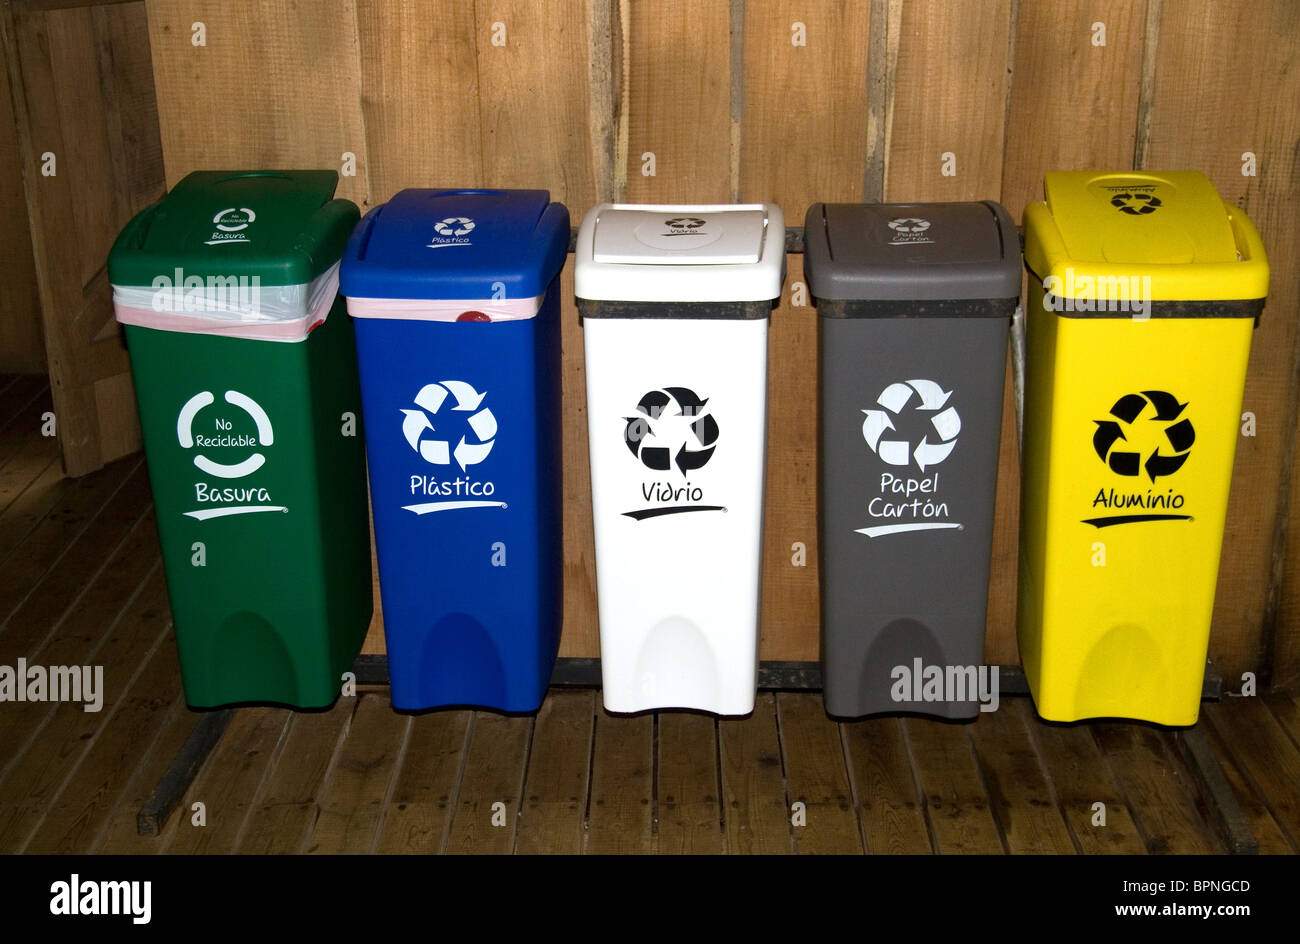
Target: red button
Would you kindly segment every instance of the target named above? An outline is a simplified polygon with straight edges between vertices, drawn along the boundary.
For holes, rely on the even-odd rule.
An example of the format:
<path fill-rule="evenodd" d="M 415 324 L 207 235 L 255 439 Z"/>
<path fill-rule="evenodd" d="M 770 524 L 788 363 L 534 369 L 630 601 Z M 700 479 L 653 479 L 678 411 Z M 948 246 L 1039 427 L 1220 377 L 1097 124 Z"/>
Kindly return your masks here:
<path fill-rule="evenodd" d="M 459 322 L 490 322 L 491 318 L 486 314 L 480 311 L 472 310 L 461 313 L 456 320 Z"/>

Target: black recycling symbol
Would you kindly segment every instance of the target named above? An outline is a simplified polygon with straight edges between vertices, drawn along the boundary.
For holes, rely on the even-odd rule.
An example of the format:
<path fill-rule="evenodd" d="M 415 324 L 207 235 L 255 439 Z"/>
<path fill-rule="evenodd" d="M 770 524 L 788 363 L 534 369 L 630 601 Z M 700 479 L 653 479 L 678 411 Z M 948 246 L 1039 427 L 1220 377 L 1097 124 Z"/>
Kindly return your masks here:
<path fill-rule="evenodd" d="M 1157 197 L 1151 194 L 1139 192 L 1135 193 L 1122 192 L 1112 196 L 1111 204 L 1124 213 L 1132 215 L 1143 215 L 1153 213 L 1163 202 Z"/>
<path fill-rule="evenodd" d="M 647 392 L 637 405 L 638 416 L 626 417 L 625 440 L 632 453 L 649 469 L 668 472 L 674 463 L 683 475 L 706 464 L 713 454 L 719 434 L 718 424 L 706 408 L 707 401 L 700 398 L 693 390 L 683 387 L 666 387 Z"/>
<path fill-rule="evenodd" d="M 1115 419 L 1095 421 L 1097 428 L 1092 439 L 1096 452 L 1112 471 L 1124 476 L 1138 476 L 1144 468 L 1153 483 L 1157 477 L 1171 475 L 1182 467 L 1195 440 L 1195 433 L 1191 421 L 1181 415 L 1188 404 L 1178 402 L 1177 398 L 1167 392 L 1154 390 L 1122 396 L 1109 411 Z M 1158 445 L 1144 461 L 1141 453 L 1123 447 L 1129 442 L 1124 429 L 1130 429 L 1150 407 L 1146 421 L 1164 424 L 1164 437 L 1172 451 L 1163 453 Z"/>
<path fill-rule="evenodd" d="M 697 229 L 705 225 L 706 220 L 694 217 L 679 217 L 667 219 L 664 224 L 674 229 Z"/>

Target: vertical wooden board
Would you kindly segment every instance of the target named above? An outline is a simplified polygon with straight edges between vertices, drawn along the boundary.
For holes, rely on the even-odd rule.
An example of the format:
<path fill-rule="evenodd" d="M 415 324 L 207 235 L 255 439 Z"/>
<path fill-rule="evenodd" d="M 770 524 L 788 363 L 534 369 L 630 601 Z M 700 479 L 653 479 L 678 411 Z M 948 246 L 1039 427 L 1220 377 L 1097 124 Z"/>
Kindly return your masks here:
<path fill-rule="evenodd" d="M 461 775 L 471 712 L 467 710 L 443 710 L 413 716 L 406 749 L 389 802 L 376 850 L 380 853 L 437 853 L 443 849 L 456 791 Z"/>
<path fill-rule="evenodd" d="M 394 712 L 386 696 L 365 694 L 360 696 L 347 737 L 340 749 L 328 790 L 321 800 L 321 809 L 305 851 L 320 854 L 368 854 L 376 843 L 390 788 L 407 738 L 410 717 Z"/>
<path fill-rule="evenodd" d="M 140 761 L 163 729 L 172 705 L 182 699 L 181 682 L 173 654 L 166 646 L 158 645 L 115 709 L 104 720 L 85 754 L 67 769 L 63 787 L 49 800 L 40 823 L 22 850 L 34 854 L 69 854 L 87 851 L 105 825 Z M 81 706 L 61 705 L 66 709 L 77 711 Z"/>
<path fill-rule="evenodd" d="M 1257 415 L 1257 436 L 1238 438 L 1209 652 L 1225 678 L 1238 678 L 1243 671 L 1260 669 L 1266 656 L 1260 634 L 1267 610 L 1274 553 L 1281 550 L 1274 534 L 1287 447 L 1296 434 L 1296 325 L 1300 308 L 1300 281 L 1294 276 L 1300 260 L 1300 109 L 1300 8 L 1286 0 L 1165 3 L 1163 4 L 1145 166 L 1154 169 L 1191 167 L 1205 171 L 1226 201 L 1244 208 L 1261 232 L 1273 274 L 1269 301 L 1254 335 L 1242 409 Z M 1244 153 L 1256 154 L 1258 176 L 1242 176 Z"/>
<path fill-rule="evenodd" d="M 584 816 L 588 794 L 595 692 L 551 690 L 537 714 L 514 850 L 515 854 L 575 854 L 582 852 Z"/>
<path fill-rule="evenodd" d="M 583 338 L 574 301 L 572 265 L 567 265 L 561 274 L 562 398 L 562 430 L 563 548 L 564 560 L 563 583 L 563 629 L 559 653 L 563 657 L 599 657 L 599 628 L 596 586 L 594 534 L 589 457 L 588 423 Z"/>
<path fill-rule="evenodd" d="M 360 102 L 365 131 L 371 203 L 378 205 L 406 187 L 471 187 L 496 183 L 484 179 L 481 144 L 477 63 L 477 35 L 484 27 L 471 2 L 423 4 L 400 0 L 358 0 L 356 10 L 360 56 Z"/>
<path fill-rule="evenodd" d="M 995 854 L 1005 851 L 1002 837 L 990 809 L 990 801 L 980 778 L 966 725 L 919 718 L 906 718 L 904 724 L 936 849 L 939 853 L 978 854 Z"/>
<path fill-rule="evenodd" d="M 162 192 L 163 175 L 143 4 L 136 4 L 51 11 L 45 18 L 45 36 L 62 145 L 60 176 L 42 181 L 42 192 L 60 185 L 75 222 L 79 279 L 70 268 L 50 271 L 47 276 L 83 288 L 80 294 L 68 292 L 57 309 L 49 310 L 59 330 L 68 332 L 67 379 L 87 392 L 87 414 L 76 419 L 94 426 L 98 433 L 98 463 L 111 461 L 140 448 L 140 434 L 125 350 L 114 318 L 104 264 L 111 244 L 134 211 Z M 46 238 L 67 240 L 64 234 L 47 233 Z M 61 422 L 71 420 L 61 408 Z"/>
<path fill-rule="evenodd" d="M 776 202 L 783 208 L 788 226 L 801 226 L 806 209 L 812 202 L 846 202 L 860 200 L 867 148 L 867 54 L 870 4 L 845 0 L 783 1 L 744 4 L 744 57 L 739 194 L 742 202 Z M 795 45 L 795 23 L 802 24 L 806 45 Z"/>
<path fill-rule="evenodd" d="M 99 68 L 108 124 L 113 185 L 125 214 L 133 215 L 162 196 L 165 189 L 165 176 L 145 5 L 142 1 L 93 7 L 95 32 L 99 49 Z"/>
<path fill-rule="evenodd" d="M 887 45 L 892 58 L 887 70 L 892 93 L 885 105 L 884 198 L 896 202 L 995 199 L 1002 192 L 1005 125 L 1011 63 L 1008 56 L 1013 5 L 1009 0 L 980 4 L 948 4 L 932 0 L 888 4 Z M 1014 638 L 1019 502 L 1018 451 L 1008 363 L 1000 444 L 986 637 L 987 658 L 994 663 L 1017 662 Z M 945 155 L 955 160 L 955 174 L 945 175 Z"/>
<path fill-rule="evenodd" d="M 7 5 L 0 13 L 0 29 L 6 45 L 6 60 L 15 97 L 14 101 L 38 290 L 40 297 L 48 370 L 58 422 L 59 443 L 65 469 L 72 475 L 81 475 L 102 467 L 93 393 L 87 368 L 89 359 L 87 327 L 77 320 L 84 304 L 83 288 L 85 284 L 76 201 L 67 177 L 72 150 L 65 141 L 65 123 L 58 106 L 59 82 L 54 59 L 64 33 L 50 28 L 48 17 L 41 11 L 14 12 Z M 65 176 L 46 176 L 48 154 L 54 154 L 56 171 L 62 154 Z M 75 73 L 86 77 L 84 63 L 76 63 Z M 94 138 L 94 128 L 86 129 L 87 138 Z"/>
<path fill-rule="evenodd" d="M 1259 854 L 1292 854 L 1298 851 L 1289 841 L 1269 809 L 1267 798 L 1262 796 L 1251 784 L 1244 772 L 1244 764 L 1235 753 L 1236 749 L 1220 733 L 1214 721 L 1210 720 L 1203 728 L 1206 740 L 1257 844 Z M 1231 712 L 1231 705 L 1225 705 L 1226 711 Z"/>
<path fill-rule="evenodd" d="M 970 730 L 977 758 L 990 799 L 992 812 L 1006 841 L 1008 851 L 1015 854 L 1071 854 L 1076 851 L 1068 828 L 1053 798 L 1038 755 L 1026 729 L 1025 720 L 1018 709 L 1023 699 L 1004 701 L 998 710 L 982 714 Z"/>
<path fill-rule="evenodd" d="M 619 0 L 587 0 L 584 4 L 587 39 L 588 95 L 589 100 L 587 121 L 597 201 L 612 201 L 615 197 L 616 166 L 618 147 L 618 117 L 622 86 L 622 38 L 618 20 Z"/>
<path fill-rule="evenodd" d="M 46 367 L 40 304 L 32 249 L 20 151 L 8 68 L 1 68 L 0 73 L 0 242 L 8 250 L 0 255 L 0 373 L 45 373 Z"/>
<path fill-rule="evenodd" d="M 167 829 L 164 851 L 170 854 L 230 854 L 237 848 L 242 829 L 273 764 L 277 750 L 282 745 L 293 713 L 287 709 L 268 707 L 250 707 L 237 710 L 228 727 L 178 806 L 171 828 Z M 196 825 L 192 822 L 191 810 L 196 802 L 204 805 L 204 824 Z"/>
<path fill-rule="evenodd" d="M 1130 810 L 1151 854 L 1222 852 L 1195 801 L 1195 785 L 1179 759 L 1167 749 L 1164 732 L 1135 724 L 1115 723 L 1097 723 L 1089 726 L 1128 802 Z"/>
<path fill-rule="evenodd" d="M 595 738 L 588 809 L 585 852 L 596 854 L 649 853 L 653 851 L 653 753 L 654 719 L 652 715 L 618 716 L 605 713 L 601 703 L 595 721 Z"/>
<path fill-rule="evenodd" d="M 843 724 L 847 757 L 867 853 L 908 854 L 933 852 L 924 811 L 924 802 L 920 795 L 901 718 L 888 717 Z"/>
<path fill-rule="evenodd" d="M 1070 726 L 1045 723 L 1029 717 L 1032 713 L 1027 703 L 1023 710 L 1030 734 L 1056 795 L 1062 814 L 1082 852 L 1086 854 L 1145 854 L 1147 849 L 1121 791 L 1087 725 Z M 1096 803 L 1104 806 L 1105 824 L 1093 825 Z"/>
<path fill-rule="evenodd" d="M 367 198 L 367 152 L 362 114 L 356 9 L 352 0 L 291 4 L 266 4 L 248 0 L 147 0 L 150 41 L 168 186 L 195 169 L 288 168 L 340 168 L 344 151 L 356 155 L 356 176 L 341 177 L 337 195 L 365 205 Z M 193 46 L 193 23 L 206 25 L 206 46 Z"/>
<path fill-rule="evenodd" d="M 998 466 L 995 487 L 993 535 L 990 550 L 990 567 L 989 596 L 986 606 L 985 661 L 991 665 L 1019 665 L 1016 621 L 1018 588 L 1020 483 L 1019 452 L 1012 365 L 1008 357 L 1004 380 L 1002 423 L 999 442 Z"/>
<path fill-rule="evenodd" d="M 665 711 L 658 714 L 658 757 L 656 787 L 656 836 L 655 851 L 661 854 L 719 854 L 724 850 L 719 801 L 719 778 L 717 734 L 714 717 L 692 712 Z"/>
<path fill-rule="evenodd" d="M 93 387 L 96 416 L 100 431 L 100 444 L 101 456 L 105 462 L 110 462 L 139 451 L 143 448 L 142 434 L 139 424 L 132 375 L 127 371 L 97 381 Z"/>
<path fill-rule="evenodd" d="M 619 0 L 624 59 L 621 123 L 623 186 L 617 188 L 619 198 L 634 202 L 726 203 L 731 197 L 732 134 L 730 13 L 726 3 L 702 4 L 683 0 Z M 653 155 L 655 175 L 646 177 L 647 155 Z"/>
<path fill-rule="evenodd" d="M 793 851 L 790 814 L 782 762 L 780 736 L 777 723 L 775 698 L 771 693 L 759 692 L 753 713 L 744 718 L 725 718 L 718 721 L 719 748 L 724 808 L 723 812 L 727 853 L 734 854 L 768 854 L 789 853 Z"/>
<path fill-rule="evenodd" d="M 887 121 L 885 199 L 899 202 L 989 199 L 1000 193 L 1007 86 L 1011 1 L 1007 0 L 978 4 L 952 4 L 934 0 L 915 0 L 890 6 L 889 31 L 897 36 L 897 58 L 893 96 Z M 943 154 L 951 152 L 956 159 L 955 175 L 943 176 Z"/>
<path fill-rule="evenodd" d="M 60 278 L 79 277 L 79 285 L 84 287 L 103 266 L 109 249 L 126 217 L 126 205 L 112 183 L 113 159 L 100 72 L 93 11 L 87 7 L 45 12 L 43 30 L 46 39 L 65 153 L 56 154 L 58 176 L 42 180 L 42 185 L 70 187 L 76 229 L 75 240 L 80 263 L 79 272 L 60 273 Z M 67 239 L 70 234 L 50 234 L 56 238 Z"/>
<path fill-rule="evenodd" d="M 1014 61 L 1006 126 L 1000 200 L 1018 222 L 1027 203 L 1043 199 L 1042 178 L 1047 171 L 1084 168 L 1123 169 L 1132 166 L 1145 29 L 1146 0 L 1072 0 L 1054 3 L 1021 2 L 1016 5 Z M 1104 45 L 1094 45 L 1096 22 L 1104 25 Z"/>
<path fill-rule="evenodd" d="M 361 655 L 382 654 L 386 652 L 386 644 L 382 608 L 382 595 L 380 586 L 372 507 L 368 500 L 367 506 L 372 583 L 372 598 L 373 612 L 371 621 L 361 648 Z"/>
<path fill-rule="evenodd" d="M 1300 687 L 1300 477 L 1295 470 L 1295 457 L 1300 454 L 1300 428 L 1292 447 L 1292 461 L 1288 488 L 1284 491 L 1288 498 L 1284 553 L 1281 557 L 1281 584 L 1270 588 L 1270 595 L 1276 597 L 1277 608 L 1271 616 L 1271 642 L 1266 653 L 1268 659 L 1272 685 L 1283 691 L 1293 691 Z"/>
<path fill-rule="evenodd" d="M 1275 536 L 1262 660 L 1271 672 L 1274 687 L 1293 691 L 1300 683 L 1300 477 L 1295 467 L 1300 450 L 1300 427 L 1296 417 L 1300 362 L 1294 331 L 1300 299 L 1300 279 L 1295 275 L 1300 259 L 1300 188 L 1295 184 L 1300 171 L 1300 122 L 1292 105 L 1300 94 L 1300 11 L 1282 1 L 1249 6 L 1234 25 L 1234 37 L 1245 34 L 1246 50 L 1254 64 L 1239 66 L 1251 74 L 1242 95 L 1258 95 L 1258 108 L 1237 107 L 1231 114 L 1231 127 L 1242 129 L 1226 140 L 1216 132 L 1215 140 L 1225 155 L 1224 175 L 1231 178 L 1233 189 L 1246 188 L 1244 204 L 1264 238 L 1272 272 L 1269 300 L 1255 338 L 1244 409 L 1256 412 L 1262 437 L 1264 421 L 1272 416 L 1273 433 L 1289 440 L 1289 449 L 1282 452 L 1283 471 L 1280 480 L 1286 514 Z M 1236 505 L 1249 511 L 1255 498 L 1239 491 L 1239 484 L 1252 478 L 1252 470 L 1243 467 L 1243 449 L 1250 455 L 1262 444 L 1257 439 L 1240 441 L 1232 494 L 1241 501 L 1230 501 L 1229 521 Z M 1256 152 L 1260 165 L 1258 179 L 1243 178 L 1233 173 L 1233 160 L 1246 150 Z M 1234 578 L 1221 564 L 1219 600 Z M 1285 386 L 1289 411 L 1278 412 L 1278 391 Z M 1286 351 L 1276 349 L 1289 340 L 1291 345 L 1290 375 L 1286 371 Z M 1230 147 L 1243 132 L 1252 139 L 1249 145 Z M 1224 660 L 1225 675 L 1239 676 L 1236 667 Z M 1268 481 L 1254 486 L 1267 499 Z M 1231 109 L 1232 90 L 1220 91 Z M 1229 541 L 1237 529 L 1229 528 Z"/>
<path fill-rule="evenodd" d="M 131 214 L 162 190 L 162 167 L 143 5 L 137 3 L 43 11 L 26 9 L 14 13 L 18 47 L 22 49 L 19 139 L 24 142 L 26 189 L 49 369 L 53 383 L 63 457 L 69 474 L 80 475 L 139 447 L 139 432 L 127 368 L 127 359 L 111 309 L 104 267 L 109 246 Z M 56 173 L 44 175 L 46 154 L 53 155 Z"/>
<path fill-rule="evenodd" d="M 796 849 L 799 853 L 834 854 L 859 854 L 863 852 L 860 830 L 847 772 L 839 725 L 826 716 L 820 695 L 808 693 L 779 693 L 776 698 L 789 801 L 804 804 L 806 824 L 793 826 Z"/>
<path fill-rule="evenodd" d="M 802 256 L 790 255 L 787 285 L 779 307 L 773 311 L 769 337 L 767 450 L 764 519 L 763 575 L 760 657 L 764 659 L 814 661 L 819 658 L 820 598 L 818 580 L 818 526 L 817 521 L 819 396 L 817 374 L 817 314 L 811 304 L 796 307 L 790 304 L 792 287 L 803 278 Z"/>
<path fill-rule="evenodd" d="M 450 853 L 508 853 L 513 849 L 515 831 L 520 809 L 520 800 L 534 720 L 527 716 L 509 716 L 480 711 L 475 714 L 446 849 Z"/>
<path fill-rule="evenodd" d="M 590 73 L 580 67 L 590 56 L 584 4 L 565 0 L 479 0 L 476 4 L 480 114 L 482 123 L 483 179 L 496 186 L 549 189 L 553 199 L 566 203 L 577 220 L 597 199 L 588 121 Z M 504 31 L 504 46 L 494 41 L 498 24 Z"/>
<path fill-rule="evenodd" d="M 319 814 L 319 801 L 323 791 L 328 789 L 329 779 L 341 741 L 345 738 L 356 704 L 355 698 L 340 697 L 332 708 L 321 712 L 299 712 L 292 716 L 285 740 L 255 807 L 250 811 L 236 850 L 240 853 L 300 853 L 312 826 Z"/>
<path fill-rule="evenodd" d="M 1300 783 L 1300 749 L 1282 724 L 1260 697 L 1236 698 L 1232 703 L 1207 704 L 1204 709 L 1210 723 L 1227 744 L 1231 745 L 1234 756 L 1248 782 L 1252 784 L 1291 844 L 1300 850 L 1300 798 L 1297 788 Z"/>

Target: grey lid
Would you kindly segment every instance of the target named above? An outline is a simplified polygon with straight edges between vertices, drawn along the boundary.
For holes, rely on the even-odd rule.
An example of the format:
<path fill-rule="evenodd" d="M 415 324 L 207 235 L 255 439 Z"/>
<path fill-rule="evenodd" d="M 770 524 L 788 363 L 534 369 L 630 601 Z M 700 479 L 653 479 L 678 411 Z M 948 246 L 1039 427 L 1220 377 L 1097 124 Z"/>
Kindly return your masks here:
<path fill-rule="evenodd" d="M 805 217 L 805 274 L 812 294 L 819 300 L 910 302 L 945 300 L 1018 300 L 1021 283 L 1021 257 L 1017 227 L 1003 206 L 991 201 L 975 202 L 914 204 L 812 204 Z M 887 305 L 890 314 L 906 315 L 906 305 Z"/>

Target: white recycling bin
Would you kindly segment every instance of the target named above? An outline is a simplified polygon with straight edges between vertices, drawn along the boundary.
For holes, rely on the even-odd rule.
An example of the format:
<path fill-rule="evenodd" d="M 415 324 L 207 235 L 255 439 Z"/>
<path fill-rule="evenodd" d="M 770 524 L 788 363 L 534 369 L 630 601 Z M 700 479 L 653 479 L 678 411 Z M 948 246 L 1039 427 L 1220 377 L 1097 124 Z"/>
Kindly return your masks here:
<path fill-rule="evenodd" d="M 575 290 L 584 327 L 589 430 L 604 705 L 613 713 L 677 707 L 734 715 L 752 712 L 756 693 L 766 421 L 767 332 L 774 301 L 780 297 L 785 272 L 784 219 L 776 205 L 673 206 L 599 204 L 582 222 L 576 248 Z"/>

